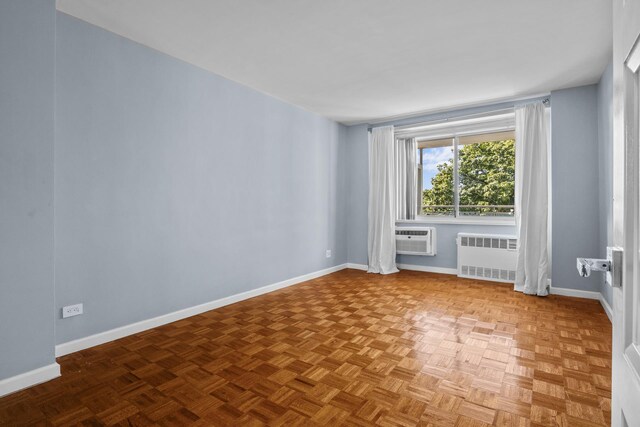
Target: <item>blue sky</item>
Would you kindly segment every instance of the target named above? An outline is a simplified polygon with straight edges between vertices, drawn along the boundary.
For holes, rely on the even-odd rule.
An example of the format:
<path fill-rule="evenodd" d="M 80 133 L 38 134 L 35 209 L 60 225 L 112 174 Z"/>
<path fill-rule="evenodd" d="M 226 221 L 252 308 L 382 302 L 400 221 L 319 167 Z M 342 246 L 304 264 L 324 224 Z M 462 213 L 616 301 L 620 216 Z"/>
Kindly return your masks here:
<path fill-rule="evenodd" d="M 437 164 L 446 163 L 449 159 L 453 158 L 453 154 L 452 147 L 437 147 L 435 148 L 428 148 L 423 151 L 423 189 L 432 189 L 431 180 L 437 173 Z"/>

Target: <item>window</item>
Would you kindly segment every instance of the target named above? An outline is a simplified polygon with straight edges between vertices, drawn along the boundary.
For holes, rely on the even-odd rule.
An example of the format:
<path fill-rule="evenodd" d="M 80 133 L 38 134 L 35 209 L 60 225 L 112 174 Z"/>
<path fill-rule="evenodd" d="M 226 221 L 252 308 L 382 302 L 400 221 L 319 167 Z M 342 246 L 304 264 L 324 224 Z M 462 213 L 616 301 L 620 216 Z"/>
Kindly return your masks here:
<path fill-rule="evenodd" d="M 420 142 L 418 143 L 418 186 L 420 193 L 421 206 L 420 215 L 454 216 L 455 212 L 454 183 L 454 142 L 453 138 Z"/>
<path fill-rule="evenodd" d="M 418 180 L 420 215 L 426 216 L 455 217 L 514 217 L 515 167 L 515 132 L 511 130 L 502 130 L 497 132 L 485 132 L 433 139 L 417 137 Z"/>

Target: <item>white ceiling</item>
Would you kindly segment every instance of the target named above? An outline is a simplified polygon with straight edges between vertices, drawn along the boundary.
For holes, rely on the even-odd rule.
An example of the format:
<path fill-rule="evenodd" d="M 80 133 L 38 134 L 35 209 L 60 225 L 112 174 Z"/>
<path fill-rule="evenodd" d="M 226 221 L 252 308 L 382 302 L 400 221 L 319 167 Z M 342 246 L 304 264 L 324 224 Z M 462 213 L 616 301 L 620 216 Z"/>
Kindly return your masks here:
<path fill-rule="evenodd" d="M 597 82 L 612 54 L 611 2 L 607 0 L 402 0 L 108 0 L 57 0 L 59 10 L 190 63 L 309 110 L 344 123 L 372 122 L 387 118 L 544 93 L 552 90 Z"/>

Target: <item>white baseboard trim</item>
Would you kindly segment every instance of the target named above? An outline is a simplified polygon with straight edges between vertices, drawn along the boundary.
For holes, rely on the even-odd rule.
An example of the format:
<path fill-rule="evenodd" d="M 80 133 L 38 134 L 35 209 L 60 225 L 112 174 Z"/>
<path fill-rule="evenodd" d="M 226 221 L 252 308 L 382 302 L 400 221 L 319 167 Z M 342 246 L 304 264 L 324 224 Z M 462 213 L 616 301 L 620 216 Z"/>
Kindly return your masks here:
<path fill-rule="evenodd" d="M 455 268 L 434 267 L 430 266 L 425 266 L 409 264 L 397 264 L 397 267 L 402 270 L 406 270 L 426 272 L 437 273 L 444 274 L 457 275 L 457 269 Z"/>
<path fill-rule="evenodd" d="M 567 288 L 563 288 L 551 287 L 550 290 L 550 294 L 562 296 L 566 296 L 582 298 L 590 299 L 599 300 L 601 295 L 599 292 L 591 291 L 587 291 Z"/>
<path fill-rule="evenodd" d="M 613 323 L 613 312 L 612 308 L 601 293 L 599 295 L 599 300 L 601 304 L 611 323 Z"/>
<path fill-rule="evenodd" d="M 60 376 L 60 366 L 56 363 L 54 363 L 49 365 L 26 372 L 6 379 L 0 380 L 0 397 L 7 395 L 38 384 L 51 380 Z"/>
<path fill-rule="evenodd" d="M 102 344 L 137 333 L 199 314 L 224 306 L 271 292 L 332 273 L 347 268 L 348 264 L 341 264 L 336 266 L 314 272 L 255 289 L 173 312 L 120 327 L 64 343 L 55 346 L 55 356 L 59 357 Z"/>
<path fill-rule="evenodd" d="M 398 269 L 416 271 L 436 273 L 457 275 L 457 269 L 453 268 L 434 267 L 409 264 L 397 264 Z M 368 271 L 368 266 L 364 264 L 346 263 L 346 268 Z"/>

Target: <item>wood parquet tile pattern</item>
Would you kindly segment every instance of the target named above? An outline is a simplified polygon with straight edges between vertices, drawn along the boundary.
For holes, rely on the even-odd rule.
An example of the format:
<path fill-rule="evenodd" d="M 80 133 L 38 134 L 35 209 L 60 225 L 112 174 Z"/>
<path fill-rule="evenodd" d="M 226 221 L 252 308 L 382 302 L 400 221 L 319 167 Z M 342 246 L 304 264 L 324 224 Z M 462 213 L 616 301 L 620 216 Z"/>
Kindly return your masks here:
<path fill-rule="evenodd" d="M 339 425 L 354 426 L 583 426 L 608 425 L 610 417 L 611 324 L 597 301 L 555 296 L 540 298 L 515 293 L 509 285 L 461 279 L 451 276 L 406 271 L 385 277 L 354 270 L 346 270 L 60 358 L 62 377 L 0 399 L 0 424 L 4 425 L 253 426 Z"/>

